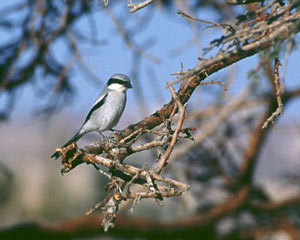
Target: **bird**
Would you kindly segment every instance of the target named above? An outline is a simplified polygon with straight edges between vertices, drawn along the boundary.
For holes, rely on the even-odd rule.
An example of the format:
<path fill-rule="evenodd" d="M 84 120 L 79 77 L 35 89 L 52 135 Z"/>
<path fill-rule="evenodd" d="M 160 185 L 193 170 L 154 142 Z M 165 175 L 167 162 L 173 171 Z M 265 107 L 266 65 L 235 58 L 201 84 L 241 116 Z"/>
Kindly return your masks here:
<path fill-rule="evenodd" d="M 67 146 L 74 142 L 77 142 L 83 135 L 92 131 L 98 131 L 103 137 L 102 131 L 111 130 L 118 123 L 123 112 L 126 104 L 126 91 L 132 87 L 129 77 L 124 74 L 117 73 L 111 76 L 107 82 L 106 86 L 103 89 L 93 105 L 91 109 L 88 113 L 84 122 L 76 134 L 66 143 L 60 148 L 62 148 Z M 56 159 L 60 156 L 60 152 L 57 148 L 56 152 L 51 155 L 51 158 L 55 157 Z"/>

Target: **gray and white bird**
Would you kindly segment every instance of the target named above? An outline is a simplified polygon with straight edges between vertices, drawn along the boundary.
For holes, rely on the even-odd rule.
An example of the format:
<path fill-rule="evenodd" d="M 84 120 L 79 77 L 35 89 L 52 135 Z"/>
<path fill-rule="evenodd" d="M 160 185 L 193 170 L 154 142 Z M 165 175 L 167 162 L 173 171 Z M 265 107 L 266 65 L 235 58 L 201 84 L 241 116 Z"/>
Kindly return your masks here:
<path fill-rule="evenodd" d="M 92 131 L 98 131 L 102 135 L 101 131 L 110 130 L 118 123 L 121 116 L 124 110 L 126 103 L 126 90 L 132 87 L 129 77 L 123 74 L 114 74 L 110 78 L 89 112 L 84 122 L 79 130 L 67 143 L 62 146 L 62 148 L 72 143 L 77 141 L 85 134 Z M 51 157 L 59 158 L 59 151 L 56 151 Z"/>

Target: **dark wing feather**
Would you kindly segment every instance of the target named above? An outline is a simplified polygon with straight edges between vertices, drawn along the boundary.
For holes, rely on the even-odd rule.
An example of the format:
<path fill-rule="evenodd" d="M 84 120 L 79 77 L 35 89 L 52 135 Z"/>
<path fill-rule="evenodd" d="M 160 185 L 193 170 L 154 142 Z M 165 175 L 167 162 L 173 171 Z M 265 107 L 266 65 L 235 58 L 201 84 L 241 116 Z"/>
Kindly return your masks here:
<path fill-rule="evenodd" d="M 93 112 L 100 108 L 105 102 L 106 98 L 108 94 L 107 92 L 102 99 L 92 107 L 92 108 L 89 112 L 85 120 L 83 125 L 89 120 Z"/>

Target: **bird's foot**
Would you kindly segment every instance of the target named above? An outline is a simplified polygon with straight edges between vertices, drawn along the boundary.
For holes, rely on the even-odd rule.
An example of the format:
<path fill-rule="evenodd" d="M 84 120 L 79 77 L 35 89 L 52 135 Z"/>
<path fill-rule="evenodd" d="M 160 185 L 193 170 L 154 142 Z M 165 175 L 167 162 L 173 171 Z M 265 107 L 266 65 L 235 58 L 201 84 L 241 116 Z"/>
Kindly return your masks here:
<path fill-rule="evenodd" d="M 114 145 L 114 146 L 118 144 L 118 143 L 115 138 L 116 137 L 110 136 L 104 136 L 102 140 L 105 141 L 110 145 Z"/>
<path fill-rule="evenodd" d="M 124 131 L 120 130 L 110 129 L 112 132 L 112 134 L 111 135 L 118 139 L 122 138 L 124 134 Z"/>

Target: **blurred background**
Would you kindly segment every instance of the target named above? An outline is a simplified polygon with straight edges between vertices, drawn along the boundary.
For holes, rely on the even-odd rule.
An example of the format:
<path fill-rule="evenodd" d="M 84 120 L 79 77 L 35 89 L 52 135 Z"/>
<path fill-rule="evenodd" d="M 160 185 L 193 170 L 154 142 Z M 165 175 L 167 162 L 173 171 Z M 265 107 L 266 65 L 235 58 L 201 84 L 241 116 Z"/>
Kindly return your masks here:
<path fill-rule="evenodd" d="M 60 174 L 61 163 L 50 158 L 55 148 L 61 146 L 77 131 L 108 78 L 115 73 L 124 73 L 132 78 L 134 89 L 128 91 L 128 102 L 124 113 L 116 129 L 122 129 L 142 119 L 157 110 L 171 99 L 170 91 L 164 86 L 177 77 L 170 74 L 196 67 L 199 58 L 208 58 L 218 53 L 216 48 L 204 55 L 209 43 L 225 33 L 221 28 L 206 28 L 207 24 L 195 21 L 187 21 L 175 12 L 179 9 L 193 16 L 218 23 L 234 23 L 237 16 L 261 5 L 232 6 L 225 1 L 186 0 L 180 1 L 158 0 L 141 10 L 131 14 L 125 0 L 110 0 L 106 9 L 102 1 L 90 0 L 83 1 L 45 0 L 1 0 L 0 12 L 0 206 L 0 236 L 22 224 L 37 223 L 49 226 L 80 217 L 105 196 L 104 186 L 108 180 L 88 165 L 82 165 L 64 176 Z M 189 219 L 202 214 L 208 214 L 219 207 L 223 212 L 212 217 L 208 216 L 208 223 L 199 223 L 199 232 L 207 239 L 299 239 L 300 219 L 300 161 L 299 63 L 300 53 L 296 46 L 300 38 L 296 35 L 279 54 L 282 61 L 287 96 L 284 101 L 284 114 L 262 134 L 258 130 L 266 118 L 274 111 L 273 74 L 273 61 L 268 50 L 239 62 L 211 76 L 209 80 L 223 82 L 228 90 L 217 84 L 199 85 L 189 102 L 185 125 L 196 129 L 193 133 L 195 141 L 185 140 L 174 150 L 166 174 L 191 185 L 191 190 L 179 197 L 164 200 L 165 207 L 159 207 L 153 199 L 145 200 L 134 206 L 133 215 L 129 211 L 133 203 L 124 203 L 121 213 L 131 218 L 140 218 L 149 221 L 169 221 Z M 146 163 L 151 167 L 157 153 L 153 150 L 131 156 L 125 162 L 141 167 Z M 112 235 L 104 235 L 99 219 L 99 232 L 83 234 L 81 238 L 94 237 L 116 239 L 124 238 L 117 231 L 123 224 L 117 225 Z M 246 185 L 249 191 L 243 202 L 227 209 L 225 203 L 236 195 Z M 239 169 L 247 160 L 252 166 L 250 176 L 245 183 L 238 180 Z M 80 147 L 99 139 L 98 134 L 85 135 L 78 143 Z M 259 138 L 248 160 L 245 153 L 255 136 Z M 131 234 L 138 239 L 150 238 L 141 233 Z"/>

